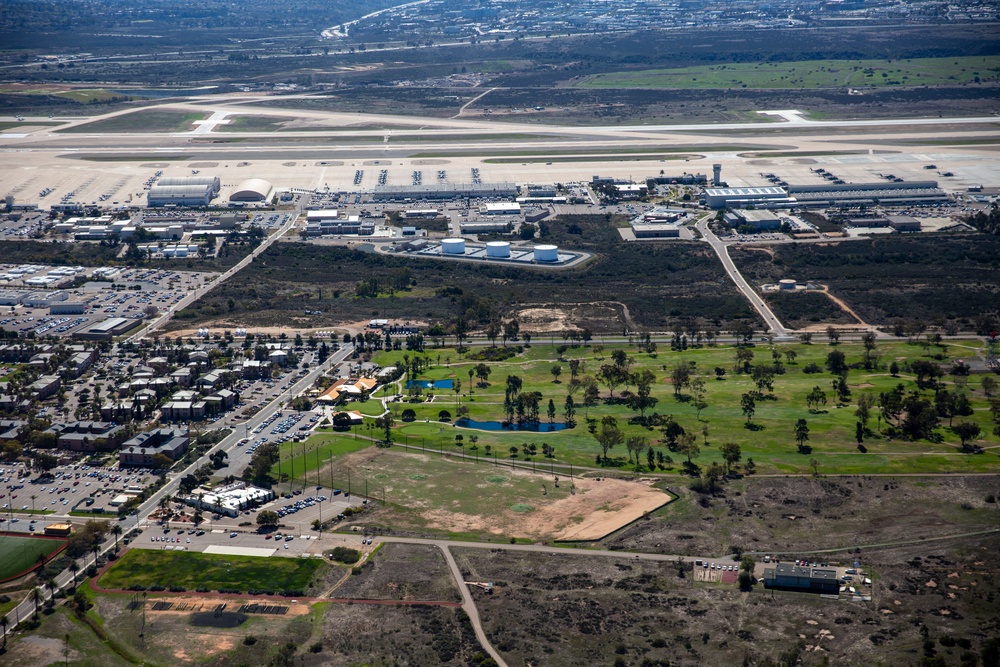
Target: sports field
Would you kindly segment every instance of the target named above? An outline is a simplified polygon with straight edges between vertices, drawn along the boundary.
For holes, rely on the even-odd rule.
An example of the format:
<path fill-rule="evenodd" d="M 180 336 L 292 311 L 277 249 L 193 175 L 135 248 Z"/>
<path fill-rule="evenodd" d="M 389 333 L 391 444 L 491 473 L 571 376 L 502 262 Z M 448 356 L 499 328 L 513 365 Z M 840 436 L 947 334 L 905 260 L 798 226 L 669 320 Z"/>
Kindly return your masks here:
<path fill-rule="evenodd" d="M 35 565 L 40 554 L 47 556 L 63 546 L 64 540 L 48 539 L 37 537 L 20 537 L 8 535 L 0 535 L 0 580 L 16 575 Z"/>
<path fill-rule="evenodd" d="M 597 74 L 586 78 L 575 85 L 586 88 L 696 88 L 790 89 L 899 86 L 953 85 L 995 82 L 1000 74 L 1000 56 L 979 57 L 923 58 L 899 60 L 825 60 L 766 63 L 731 63 L 716 65 Z"/>
<path fill-rule="evenodd" d="M 113 589 L 127 589 L 133 586 L 183 587 L 189 590 L 204 588 L 211 590 L 224 589 L 246 591 L 253 589 L 264 589 L 278 592 L 287 590 L 304 591 L 320 572 L 329 567 L 317 559 L 268 558 L 131 549 L 100 578 L 99 587 Z"/>

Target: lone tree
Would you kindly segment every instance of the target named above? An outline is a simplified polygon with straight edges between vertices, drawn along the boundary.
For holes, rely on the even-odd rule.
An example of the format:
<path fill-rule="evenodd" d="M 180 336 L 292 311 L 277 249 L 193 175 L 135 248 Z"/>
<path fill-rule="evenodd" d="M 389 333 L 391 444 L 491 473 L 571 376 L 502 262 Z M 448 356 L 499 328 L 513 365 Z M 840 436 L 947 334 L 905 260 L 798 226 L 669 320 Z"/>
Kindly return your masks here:
<path fill-rule="evenodd" d="M 392 428 L 394 424 L 394 420 L 391 412 L 387 412 L 375 420 L 375 427 L 383 430 L 384 434 L 383 444 L 387 447 L 392 444 Z"/>
<path fill-rule="evenodd" d="M 980 426 L 973 422 L 963 422 L 958 423 L 950 428 L 960 439 L 963 450 L 967 449 L 967 443 L 979 437 L 981 430 Z"/>
<path fill-rule="evenodd" d="M 678 438 L 678 451 L 685 455 L 689 466 L 692 462 L 692 459 L 699 456 L 701 448 L 693 434 L 687 433 L 683 433 Z"/>
<path fill-rule="evenodd" d="M 806 397 L 807 405 L 811 411 L 818 410 L 820 406 L 824 406 L 827 401 L 826 394 L 820 386 L 815 386 Z"/>
<path fill-rule="evenodd" d="M 671 379 L 675 397 L 680 397 L 682 391 L 690 382 L 690 368 L 687 363 L 681 363 L 674 367 L 671 373 Z"/>
<path fill-rule="evenodd" d="M 615 446 L 624 442 L 625 437 L 623 432 L 618 426 L 617 421 L 613 416 L 607 415 L 602 419 L 600 427 L 595 431 L 594 436 L 598 442 L 602 449 L 602 459 L 606 459 L 609 451 Z"/>
<path fill-rule="evenodd" d="M 262 528 L 269 527 L 276 527 L 279 522 L 279 517 L 276 512 L 268 510 L 264 510 L 258 513 L 256 520 L 257 525 Z"/>
<path fill-rule="evenodd" d="M 720 447 L 720 452 L 726 465 L 726 469 L 727 475 L 731 473 L 732 466 L 737 464 L 741 458 L 741 449 L 738 443 L 731 442 L 725 442 Z"/>
<path fill-rule="evenodd" d="M 794 428 L 794 436 L 800 450 L 804 447 L 805 442 L 809 439 L 809 429 L 806 420 L 800 417 L 797 421 Z"/>
<path fill-rule="evenodd" d="M 741 410 L 746 418 L 746 423 L 747 425 L 751 424 L 755 412 L 756 404 L 756 398 L 752 392 L 742 394 L 741 399 Z"/>
<path fill-rule="evenodd" d="M 634 454 L 636 469 L 638 470 L 640 463 L 640 457 L 643 451 L 648 448 L 649 444 L 648 439 L 641 436 L 629 436 L 626 441 L 626 447 L 629 453 L 630 462 Z"/>

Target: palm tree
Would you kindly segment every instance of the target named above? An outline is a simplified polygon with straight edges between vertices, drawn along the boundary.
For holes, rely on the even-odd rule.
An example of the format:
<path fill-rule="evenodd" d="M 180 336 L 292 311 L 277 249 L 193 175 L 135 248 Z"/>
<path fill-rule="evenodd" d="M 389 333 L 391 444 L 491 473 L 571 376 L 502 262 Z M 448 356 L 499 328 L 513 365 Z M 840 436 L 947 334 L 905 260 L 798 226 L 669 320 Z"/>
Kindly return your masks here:
<path fill-rule="evenodd" d="M 36 500 L 37 496 L 35 495 L 31 495 L 30 498 L 32 502 L 32 514 L 34 514 L 35 510 L 35 505 L 34 501 Z"/>
<path fill-rule="evenodd" d="M 111 529 L 115 537 L 115 551 L 118 552 L 119 546 L 118 540 L 123 531 L 120 525 L 116 524 Z"/>
<path fill-rule="evenodd" d="M 7 615 L 2 615 L 0 618 L 0 627 L 2 627 L 3 635 L 3 648 L 5 649 L 7 645 L 6 634 L 6 630 L 9 622 Z"/>
<path fill-rule="evenodd" d="M 35 617 L 37 617 L 42 596 L 41 589 L 35 587 L 32 592 L 31 597 L 35 605 Z"/>
<path fill-rule="evenodd" d="M 77 581 L 77 575 L 80 568 L 78 562 L 74 559 L 69 563 L 69 568 L 72 573 L 73 577 L 73 585 L 75 589 Z"/>

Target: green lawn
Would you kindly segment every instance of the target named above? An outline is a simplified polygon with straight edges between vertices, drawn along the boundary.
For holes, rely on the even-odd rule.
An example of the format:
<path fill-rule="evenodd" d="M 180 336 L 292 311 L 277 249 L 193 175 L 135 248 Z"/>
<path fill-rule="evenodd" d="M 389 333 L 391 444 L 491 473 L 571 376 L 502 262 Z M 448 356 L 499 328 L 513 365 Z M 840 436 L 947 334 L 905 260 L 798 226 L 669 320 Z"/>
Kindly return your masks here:
<path fill-rule="evenodd" d="M 178 586 L 191 590 L 199 588 L 240 590 L 263 589 L 276 591 L 291 590 L 305 590 L 320 571 L 328 566 L 318 559 L 292 558 L 267 558 L 139 549 L 131 549 L 100 578 L 99 587 L 124 590 L 136 585 L 148 587 L 158 585 L 167 587 Z"/>
<path fill-rule="evenodd" d="M 57 131 L 69 133 L 147 133 L 188 131 L 195 127 L 194 121 L 207 119 L 209 114 L 200 112 L 187 113 L 178 111 L 158 110 L 141 110 L 104 119 Z"/>
<path fill-rule="evenodd" d="M 734 88 L 767 89 L 842 88 L 848 87 L 950 85 L 997 81 L 1000 70 L 1000 56 L 974 57 L 922 58 L 900 60 L 825 60 L 767 63 L 735 63 L 677 68 L 618 72 L 593 75 L 581 81 L 577 86 L 587 88 Z"/>
<path fill-rule="evenodd" d="M 773 400 L 759 401 L 752 421 L 756 430 L 748 429 L 739 403 L 742 394 L 756 388 L 749 374 L 734 373 L 734 348 L 727 346 L 693 348 L 675 353 L 662 343 L 656 358 L 631 347 L 632 371 L 651 370 L 657 377 L 652 391 L 658 405 L 648 411 L 671 416 L 704 444 L 703 427 L 708 427 L 707 441 L 695 463 L 702 465 L 721 460 L 717 446 L 727 441 L 740 444 L 744 459 L 752 457 L 760 473 L 809 473 L 814 458 L 821 473 L 991 472 L 1000 470 L 1000 441 L 994 434 L 987 401 L 980 386 L 982 376 L 972 376 L 964 389 L 975 411 L 971 416 L 955 418 L 977 422 L 983 431 L 977 443 L 987 449 L 985 454 L 969 455 L 958 452 L 959 441 L 944 418 L 936 430 L 941 442 L 890 440 L 882 435 L 875 407 L 864 443 L 868 453 L 859 452 L 855 438 L 856 400 L 862 392 L 882 393 L 901 383 L 907 391 L 916 389 L 914 377 L 902 371 L 895 379 L 885 370 L 852 369 L 847 379 L 852 398 L 842 406 L 837 406 L 830 372 L 807 374 L 802 371 L 810 362 L 822 366 L 833 347 L 820 343 L 775 346 L 786 372 L 774 378 Z M 550 398 L 556 404 L 556 421 L 563 421 L 563 407 L 569 383 L 568 359 L 581 359 L 584 369 L 580 375 L 595 375 L 602 364 L 611 364 L 611 346 L 599 353 L 595 347 L 570 348 L 559 362 L 552 341 L 535 339 L 531 347 L 505 363 L 488 363 L 492 370 L 487 387 L 473 386 L 467 373 L 477 362 L 466 361 L 452 348 L 426 350 L 432 366 L 420 376 L 425 379 L 457 378 L 462 381 L 461 396 L 444 389 L 432 402 L 391 404 L 396 417 L 395 441 L 435 449 L 460 451 L 454 438 L 459 433 L 468 452 L 471 434 L 478 436 L 477 455 L 483 456 L 487 444 L 502 457 L 508 455 L 508 447 L 547 443 L 555 448 L 555 462 L 593 466 L 600 448 L 588 429 L 580 391 L 575 393 L 578 427 L 555 433 L 468 430 L 438 420 L 442 408 L 455 415 L 458 402 L 468 407 L 473 420 L 502 420 L 505 376 L 515 373 L 524 379 L 523 390 L 541 392 L 541 420 L 546 422 L 545 411 Z M 647 437 L 653 446 L 673 458 L 676 473 L 683 456 L 665 449 L 662 432 L 627 422 L 635 413 L 623 404 L 608 404 L 609 389 L 601 384 L 601 402 L 589 409 L 589 417 L 598 421 L 606 415 L 614 416 L 626 434 Z M 669 372 L 679 363 L 694 364 L 692 375 L 704 379 L 706 407 L 698 417 L 688 388 L 675 398 Z M 880 340 L 881 366 L 928 358 L 922 346 Z M 945 349 L 930 348 L 929 352 L 945 355 L 940 363 L 947 368 L 957 359 L 974 357 L 979 341 L 953 341 Z M 801 418 L 808 422 L 811 454 L 799 454 L 793 434 L 795 421 Z M 806 396 L 816 385 L 826 392 L 828 403 L 816 412 L 806 407 Z M 860 363 L 863 351 L 861 344 L 847 343 L 835 347 L 845 353 L 848 364 Z M 376 353 L 375 362 L 385 365 L 400 364 L 406 351 Z M 755 362 L 772 364 L 771 349 L 760 344 L 754 348 Z M 374 400 L 356 407 L 366 414 L 377 415 L 380 405 Z M 400 422 L 401 412 L 411 407 L 418 417 L 414 423 Z M 610 451 L 624 465 L 627 454 L 622 445 Z M 550 370 L 554 364 L 563 368 L 559 383 L 554 382 Z M 325 436 L 348 444 L 354 434 Z M 945 389 L 956 390 L 952 377 L 942 378 Z M 789 364 L 783 352 L 792 349 L 798 357 Z M 725 368 L 724 380 L 716 380 L 714 367 Z M 921 395 L 933 401 L 933 391 L 923 390 Z M 355 430 L 367 435 L 367 425 Z"/>
<path fill-rule="evenodd" d="M 35 565 L 40 554 L 47 557 L 65 544 L 63 540 L 48 539 L 37 537 L 18 537 L 7 535 L 0 535 L 0 580 L 13 576 Z"/>

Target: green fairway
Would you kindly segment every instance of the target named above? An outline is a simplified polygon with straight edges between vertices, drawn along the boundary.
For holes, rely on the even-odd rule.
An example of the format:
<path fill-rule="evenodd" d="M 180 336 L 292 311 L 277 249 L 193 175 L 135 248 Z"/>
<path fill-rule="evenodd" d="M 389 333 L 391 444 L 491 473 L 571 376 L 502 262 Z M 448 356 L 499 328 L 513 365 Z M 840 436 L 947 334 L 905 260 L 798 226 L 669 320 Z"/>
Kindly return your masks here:
<path fill-rule="evenodd" d="M 18 537 L 7 535 L 0 535 L 0 580 L 19 574 L 37 564 L 37 560 L 40 555 L 48 556 L 64 545 L 65 541 L 61 540 L 36 537 Z"/>
<path fill-rule="evenodd" d="M 734 63 L 677 68 L 633 71 L 598 74 L 586 78 L 576 85 L 586 88 L 699 88 L 791 89 L 899 86 L 954 85 L 997 81 L 1000 73 L 1000 56 L 978 57 L 919 58 L 900 60 L 824 60 L 768 63 Z"/>
<path fill-rule="evenodd" d="M 208 114 L 200 112 L 185 112 L 162 110 L 142 110 L 112 117 L 57 131 L 69 133 L 145 133 L 189 131 L 195 127 L 194 121 L 207 119 Z"/>
<path fill-rule="evenodd" d="M 320 571 L 328 567 L 320 559 L 236 556 L 139 549 L 131 549 L 100 578 L 99 586 L 112 589 L 127 589 L 133 586 L 183 587 L 189 590 L 204 588 L 212 590 L 226 589 L 244 591 L 255 589 L 277 591 L 305 591 Z"/>
<path fill-rule="evenodd" d="M 934 354 L 946 372 L 956 360 L 974 358 L 980 341 L 950 341 L 944 348 L 922 346 L 901 341 L 878 341 L 879 367 L 867 370 L 860 366 L 864 350 L 860 343 L 844 343 L 835 347 L 820 343 L 752 347 L 754 364 L 773 364 L 777 352 L 783 372 L 773 378 L 773 391 L 758 401 L 749 427 L 741 408 L 741 395 L 757 389 L 750 373 L 735 373 L 735 349 L 730 346 L 701 346 L 674 353 L 662 342 L 655 357 L 628 347 L 632 373 L 651 371 L 655 377 L 650 393 L 658 402 L 646 414 L 670 415 L 687 432 L 695 435 L 702 451 L 693 459 L 700 466 L 722 461 L 718 446 L 729 441 L 740 445 L 744 462 L 751 457 L 760 473 L 837 474 L 959 472 L 991 472 L 1000 470 L 999 444 L 979 375 L 972 375 L 962 387 L 948 374 L 939 380 L 942 388 L 967 395 L 973 412 L 953 418 L 953 422 L 974 422 L 982 428 L 976 443 L 986 449 L 984 454 L 963 454 L 947 417 L 940 419 L 932 438 L 914 441 L 889 437 L 877 406 L 873 407 L 863 443 L 866 453 L 860 451 L 856 440 L 857 400 L 863 394 L 876 396 L 901 384 L 907 393 L 917 389 L 914 375 L 905 369 L 910 362 L 930 360 Z M 395 442 L 433 451 L 460 452 L 481 457 L 509 457 L 509 448 L 535 444 L 539 452 L 531 458 L 541 467 L 550 463 L 594 466 L 601 448 L 588 430 L 587 417 L 599 424 L 604 416 L 614 416 L 625 435 L 647 437 L 652 448 L 670 458 L 662 471 L 677 473 L 686 456 L 667 444 L 661 427 L 647 428 L 635 420 L 637 412 L 611 397 L 607 386 L 599 383 L 600 399 L 588 409 L 583 405 L 582 392 L 574 391 L 577 427 L 557 432 L 486 431 L 461 428 L 440 420 L 439 412 L 446 409 L 454 419 L 461 404 L 475 421 L 504 420 L 504 388 L 507 375 L 521 376 L 524 390 L 540 392 L 540 423 L 547 423 L 546 408 L 551 398 L 556 409 L 555 422 L 563 422 L 563 407 L 570 385 L 569 360 L 580 360 L 579 377 L 598 375 L 602 365 L 611 364 L 612 346 L 580 346 L 566 350 L 561 361 L 555 348 L 561 341 L 536 341 L 507 362 L 486 363 L 492 371 L 485 387 L 467 374 L 479 362 L 467 361 L 453 348 L 428 349 L 429 367 L 419 377 L 431 380 L 456 378 L 462 382 L 460 395 L 442 389 L 431 401 L 390 403 L 396 421 L 393 431 Z M 833 350 L 843 352 L 851 369 L 846 380 L 852 395 L 839 404 L 831 383 L 836 377 L 825 368 L 827 356 Z M 674 395 L 670 371 L 683 362 L 691 367 L 691 377 L 704 381 L 704 406 L 699 416 L 690 387 Z M 793 431 L 797 419 L 805 419 L 810 432 L 805 453 L 799 452 Z M 384 365 L 401 364 L 406 351 L 376 353 L 375 362 Z M 612 466 L 630 468 L 625 447 L 620 444 L 611 449 Z M 810 410 L 805 398 L 817 386 L 825 393 L 827 402 Z M 354 434 L 330 434 L 343 447 L 354 447 Z M 378 414 L 380 405 L 373 399 L 359 407 L 365 414 Z M 355 433 L 380 437 L 369 421 Z M 410 408 L 416 415 L 412 422 L 402 422 L 402 412 Z M 894 378 L 886 368 L 893 360 L 902 368 Z M 553 458 L 540 455 L 543 443 L 555 449 Z M 924 388 L 919 395 L 933 403 L 934 391 Z M 550 369 L 558 364 L 563 372 L 556 383 Z M 618 386 L 614 395 L 619 398 L 625 386 Z M 813 364 L 819 372 L 803 372 Z M 718 380 L 715 368 L 725 370 Z M 790 362 L 786 352 L 796 355 Z"/>

